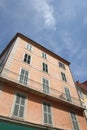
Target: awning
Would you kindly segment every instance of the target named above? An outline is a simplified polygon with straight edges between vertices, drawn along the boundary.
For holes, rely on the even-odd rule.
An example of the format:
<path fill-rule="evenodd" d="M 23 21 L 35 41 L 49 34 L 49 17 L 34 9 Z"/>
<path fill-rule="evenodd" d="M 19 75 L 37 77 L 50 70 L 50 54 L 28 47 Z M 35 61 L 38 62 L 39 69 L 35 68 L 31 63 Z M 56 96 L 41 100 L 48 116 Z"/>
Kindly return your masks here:
<path fill-rule="evenodd" d="M 11 123 L 2 121 L 0 121 L 0 130 L 42 130 L 38 128 L 35 128 L 31 127 L 18 124 Z"/>

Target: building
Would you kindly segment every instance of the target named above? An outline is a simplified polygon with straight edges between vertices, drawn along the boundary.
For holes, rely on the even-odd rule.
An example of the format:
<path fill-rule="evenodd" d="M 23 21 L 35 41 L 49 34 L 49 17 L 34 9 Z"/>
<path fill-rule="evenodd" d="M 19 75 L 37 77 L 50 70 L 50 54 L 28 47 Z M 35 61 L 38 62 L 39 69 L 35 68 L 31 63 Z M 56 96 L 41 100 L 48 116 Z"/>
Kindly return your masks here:
<path fill-rule="evenodd" d="M 78 81 L 77 80 L 76 85 L 78 94 L 81 101 L 82 105 L 85 109 L 84 111 L 84 115 L 87 121 L 87 81 L 85 81 L 81 83 Z"/>
<path fill-rule="evenodd" d="M 81 104 L 76 90 L 72 75 L 69 67 L 70 63 L 66 60 L 47 49 L 39 44 L 23 35 L 24 34 L 17 33 L 4 50 L 0 56 L 0 129 L 7 130 L 17 129 L 22 130 L 57 130 L 85 130 L 87 129 L 87 125 L 85 120 L 83 114 L 84 109 Z"/>

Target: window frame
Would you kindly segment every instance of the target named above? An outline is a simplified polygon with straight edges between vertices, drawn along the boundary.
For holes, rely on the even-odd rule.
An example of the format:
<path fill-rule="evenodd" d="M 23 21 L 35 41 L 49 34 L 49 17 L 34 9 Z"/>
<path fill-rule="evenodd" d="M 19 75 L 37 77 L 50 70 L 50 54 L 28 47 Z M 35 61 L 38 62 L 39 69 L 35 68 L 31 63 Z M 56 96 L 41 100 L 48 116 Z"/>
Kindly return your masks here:
<path fill-rule="evenodd" d="M 27 105 L 27 95 L 25 93 L 18 91 L 16 91 L 14 96 L 13 105 L 12 106 L 10 117 L 15 117 L 15 118 L 24 119 L 25 118 L 25 113 L 26 113 L 26 105 Z M 25 96 L 24 111 L 23 111 L 23 117 L 18 116 L 19 115 L 19 112 L 18 112 L 17 116 L 13 114 L 15 109 L 15 104 L 16 104 L 17 94 L 21 94 L 22 96 Z M 20 109 L 20 107 L 18 109 Z M 19 111 L 19 110 L 18 111 Z"/>
<path fill-rule="evenodd" d="M 26 43 L 26 46 L 25 47 L 27 50 L 32 52 L 33 51 L 33 47 L 30 43 Z"/>
<path fill-rule="evenodd" d="M 47 94 L 51 93 L 50 92 L 50 81 L 46 78 L 42 77 L 41 81 L 42 83 L 42 91 Z M 47 90 L 44 90 L 44 85 L 43 87 L 44 83 L 43 85 L 43 80 L 47 80 L 48 84 L 48 85 L 47 87 L 45 83 L 45 89 L 48 88 Z"/>
<path fill-rule="evenodd" d="M 47 64 L 43 62 L 42 65 L 42 71 L 46 73 L 48 73 L 48 64 Z M 45 66 L 44 67 L 44 65 L 45 65 Z"/>
<path fill-rule="evenodd" d="M 60 68 L 64 69 L 65 71 L 66 67 L 65 69 L 65 64 L 59 61 L 58 63 Z"/>
<path fill-rule="evenodd" d="M 67 79 L 65 73 L 61 72 L 61 76 L 62 80 L 63 81 L 67 82 Z"/>
<path fill-rule="evenodd" d="M 72 102 L 72 98 L 69 88 L 65 87 L 64 87 L 66 99 L 67 101 Z M 66 92 L 67 89 L 69 93 Z"/>
<path fill-rule="evenodd" d="M 19 76 L 18 81 L 19 83 L 24 85 L 28 85 L 29 81 L 29 77 L 30 71 L 29 71 L 24 68 L 20 68 Z M 27 72 L 28 72 L 27 83 L 24 83 L 25 76 L 23 76 L 24 78 L 22 82 L 21 82 L 20 78 L 21 76 L 21 71 L 23 70 Z"/>
<path fill-rule="evenodd" d="M 72 123 L 73 130 L 80 130 L 79 124 L 77 119 L 77 116 L 76 113 L 74 111 L 70 111 L 71 124 Z M 74 117 L 75 117 L 74 120 L 72 119 L 71 113 L 73 113 L 74 114 Z M 74 127 L 75 125 L 77 125 L 77 128 Z M 74 124 L 74 123 L 76 123 Z M 77 129 L 78 128 L 78 129 Z"/>
<path fill-rule="evenodd" d="M 29 65 L 31 65 L 31 62 L 32 58 L 30 54 L 25 53 L 23 57 L 23 62 Z M 25 55 L 27 55 L 27 59 L 25 56 Z M 31 58 L 29 59 L 28 58 L 29 56 Z M 26 58 L 26 61 L 24 61 L 25 59 Z M 28 59 L 29 60 L 29 64 L 28 61 Z"/>
<path fill-rule="evenodd" d="M 52 111 L 52 106 L 49 102 L 45 101 L 42 103 L 42 113 L 43 119 L 42 117 L 43 120 L 43 125 L 52 126 L 53 126 L 53 118 L 52 114 L 53 116 Z M 44 112 L 44 104 L 48 104 L 50 107 L 50 113 Z M 51 116 L 50 115 L 51 119 L 51 123 L 50 124 L 48 120 L 50 119 L 47 119 L 47 122 L 48 123 L 44 122 L 45 118 L 44 119 L 44 114 L 47 114 L 47 118 L 48 118 L 49 113 Z"/>
<path fill-rule="evenodd" d="M 48 58 L 46 53 L 44 52 L 43 51 L 41 55 L 43 59 L 47 59 Z"/>

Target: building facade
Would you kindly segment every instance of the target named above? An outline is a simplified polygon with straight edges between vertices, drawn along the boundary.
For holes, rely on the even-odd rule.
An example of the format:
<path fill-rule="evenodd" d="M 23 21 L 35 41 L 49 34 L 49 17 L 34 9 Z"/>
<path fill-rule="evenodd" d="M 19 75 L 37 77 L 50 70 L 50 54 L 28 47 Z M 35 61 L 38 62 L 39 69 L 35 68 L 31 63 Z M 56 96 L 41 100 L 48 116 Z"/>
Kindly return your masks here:
<path fill-rule="evenodd" d="M 17 33 L 4 50 L 1 54 L 0 57 L 0 112 L 0 126 L 3 130 L 7 130 L 19 128 L 19 130 L 49 130 L 85 130 L 87 129 L 87 125 L 85 120 L 83 114 L 84 109 L 81 104 L 76 90 L 72 75 L 69 67 L 70 63 L 66 60 L 49 50 L 32 40 L 23 35 L 24 34 Z"/>
<path fill-rule="evenodd" d="M 78 81 L 77 80 L 76 85 L 77 91 L 82 105 L 85 109 L 84 111 L 84 115 L 87 121 L 87 81 L 85 81 L 81 83 Z"/>

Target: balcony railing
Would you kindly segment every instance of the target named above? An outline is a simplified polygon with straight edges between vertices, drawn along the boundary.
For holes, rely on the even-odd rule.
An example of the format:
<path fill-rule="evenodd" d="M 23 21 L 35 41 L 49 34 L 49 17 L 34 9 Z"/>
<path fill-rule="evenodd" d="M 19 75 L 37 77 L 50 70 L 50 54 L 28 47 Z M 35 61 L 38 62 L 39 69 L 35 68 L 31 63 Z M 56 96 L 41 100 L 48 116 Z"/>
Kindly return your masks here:
<path fill-rule="evenodd" d="M 43 94 L 46 96 L 48 96 L 58 99 L 59 101 L 63 101 L 69 104 L 76 105 L 74 106 L 82 107 L 82 106 L 79 99 L 77 99 L 73 97 L 71 97 L 71 100 L 67 99 L 67 97 L 65 93 L 58 91 L 50 87 L 49 88 L 49 92 L 47 92 L 43 91 L 43 84 L 40 83 L 30 79 L 28 79 L 27 84 L 24 84 L 19 82 L 20 76 L 20 75 L 14 72 L 9 70 L 6 68 L 4 68 L 0 75 L 0 77 L 4 78 L 10 81 L 14 82 L 18 84 L 20 84 L 30 89 Z"/>

